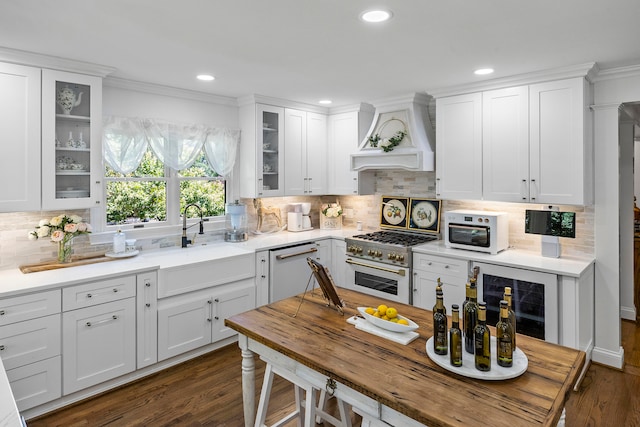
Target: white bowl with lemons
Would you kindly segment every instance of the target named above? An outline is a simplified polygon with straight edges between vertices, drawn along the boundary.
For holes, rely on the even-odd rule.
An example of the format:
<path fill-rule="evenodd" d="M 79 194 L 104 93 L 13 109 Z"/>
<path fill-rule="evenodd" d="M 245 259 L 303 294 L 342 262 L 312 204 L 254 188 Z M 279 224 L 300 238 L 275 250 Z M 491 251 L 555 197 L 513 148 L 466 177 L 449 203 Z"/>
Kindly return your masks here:
<path fill-rule="evenodd" d="M 395 315 L 398 320 L 403 319 L 408 324 L 399 323 L 381 318 L 367 312 L 368 307 L 358 307 L 358 310 L 365 319 L 369 322 L 376 326 L 389 331 L 396 332 L 410 332 L 415 330 L 419 327 L 416 323 L 405 317 L 398 314 Z M 375 308 L 374 311 L 378 311 Z"/>

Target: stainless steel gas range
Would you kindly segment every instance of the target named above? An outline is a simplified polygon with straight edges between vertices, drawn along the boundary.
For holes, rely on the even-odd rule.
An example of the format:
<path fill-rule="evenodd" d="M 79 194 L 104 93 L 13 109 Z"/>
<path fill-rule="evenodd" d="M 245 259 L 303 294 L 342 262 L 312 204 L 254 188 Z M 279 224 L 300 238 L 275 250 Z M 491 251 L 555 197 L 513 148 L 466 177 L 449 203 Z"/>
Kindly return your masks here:
<path fill-rule="evenodd" d="M 439 239 L 438 235 L 405 231 L 382 230 L 370 233 L 356 235 L 345 239 L 347 252 L 348 282 L 355 290 L 382 298 L 408 304 L 412 304 L 412 260 L 411 247 L 420 244 Z"/>

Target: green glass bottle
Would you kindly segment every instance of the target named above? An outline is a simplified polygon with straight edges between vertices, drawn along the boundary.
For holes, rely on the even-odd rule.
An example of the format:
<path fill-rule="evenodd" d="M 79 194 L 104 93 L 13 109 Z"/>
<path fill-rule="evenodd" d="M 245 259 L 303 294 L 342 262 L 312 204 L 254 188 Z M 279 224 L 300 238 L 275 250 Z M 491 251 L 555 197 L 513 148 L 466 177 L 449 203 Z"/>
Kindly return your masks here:
<path fill-rule="evenodd" d="M 434 345 L 434 352 L 439 355 L 446 355 L 448 351 L 448 338 L 447 334 L 448 328 L 448 321 L 444 312 L 443 297 L 441 292 L 437 296 L 435 310 L 433 313 L 433 319 L 434 335 L 433 339 Z"/>
<path fill-rule="evenodd" d="M 452 304 L 452 325 L 449 331 L 449 341 L 450 361 L 451 365 L 458 367 L 462 366 L 463 362 L 463 357 L 462 340 L 463 342 L 462 332 L 459 326 L 459 306 L 456 304 Z"/>
<path fill-rule="evenodd" d="M 475 368 L 481 371 L 490 371 L 491 367 L 491 351 L 490 338 L 491 336 L 490 331 L 486 323 L 486 302 L 482 302 L 478 304 L 478 323 L 475 328 L 474 333 L 475 355 Z"/>
<path fill-rule="evenodd" d="M 496 325 L 496 356 L 498 365 L 504 367 L 511 367 L 513 364 L 513 351 L 512 342 L 513 330 L 509 320 L 508 305 L 507 301 L 503 300 L 500 303 L 500 318 Z"/>
<path fill-rule="evenodd" d="M 475 280 L 471 278 L 468 295 L 469 301 L 464 305 L 463 320 L 463 325 L 465 345 L 465 349 L 469 354 L 474 354 L 474 332 L 477 321 L 478 304 L 477 303 L 477 289 Z"/>
<path fill-rule="evenodd" d="M 516 347 L 516 336 L 517 332 L 516 325 L 516 318 L 515 311 L 513 308 L 512 298 L 511 287 L 505 287 L 503 299 L 508 302 L 508 315 L 509 321 L 512 327 L 513 332 L 512 339 L 512 348 L 515 353 Z"/>
<path fill-rule="evenodd" d="M 441 280 L 440 278 L 437 278 L 436 293 L 436 299 L 438 295 L 442 295 L 443 297 L 443 302 L 444 304 L 444 299 Z M 434 304 L 432 311 L 433 312 L 437 311 L 436 310 L 436 305 Z M 446 306 L 443 305 L 444 311 L 443 309 L 445 316 L 446 314 Z"/>

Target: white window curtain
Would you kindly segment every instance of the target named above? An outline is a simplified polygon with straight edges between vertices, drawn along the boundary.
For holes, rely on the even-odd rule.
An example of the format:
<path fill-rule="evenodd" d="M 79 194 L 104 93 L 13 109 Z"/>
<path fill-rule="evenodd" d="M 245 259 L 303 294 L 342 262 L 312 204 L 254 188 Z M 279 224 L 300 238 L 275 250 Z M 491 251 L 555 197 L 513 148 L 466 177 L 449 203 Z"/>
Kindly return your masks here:
<path fill-rule="evenodd" d="M 236 159 L 238 143 L 240 138 L 240 130 L 218 129 L 209 129 L 204 144 L 205 153 L 209 162 L 214 170 L 221 176 L 227 176 L 232 170 Z"/>
<path fill-rule="evenodd" d="M 241 131 L 221 128 L 210 128 L 203 125 L 181 125 L 150 119 L 138 119 L 118 117 L 108 117 L 104 119 L 103 136 L 105 159 L 115 171 L 125 174 L 134 171 L 139 165 L 149 145 L 161 162 L 175 170 L 182 170 L 191 166 L 196 159 L 200 151 L 204 147 L 207 158 L 213 169 L 221 176 L 227 176 L 231 171 L 235 163 Z"/>
<path fill-rule="evenodd" d="M 116 171 L 125 175 L 130 173 L 137 169 L 147 149 L 147 139 L 143 129 L 141 120 L 121 117 L 108 117 L 104 120 L 103 129 L 103 147 L 105 161 Z"/>

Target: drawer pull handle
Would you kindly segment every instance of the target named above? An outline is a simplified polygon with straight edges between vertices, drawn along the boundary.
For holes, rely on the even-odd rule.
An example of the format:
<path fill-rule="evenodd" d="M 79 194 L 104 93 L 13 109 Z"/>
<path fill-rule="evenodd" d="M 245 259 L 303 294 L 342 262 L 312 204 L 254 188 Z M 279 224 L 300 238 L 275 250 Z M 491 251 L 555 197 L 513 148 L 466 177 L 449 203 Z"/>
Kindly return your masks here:
<path fill-rule="evenodd" d="M 4 345 L 0 345 L 0 351 L 1 351 L 5 350 L 5 346 Z"/>
<path fill-rule="evenodd" d="M 112 317 L 94 322 L 95 323 L 90 322 L 86 322 L 86 326 L 89 327 L 109 322 L 118 319 L 118 316 L 116 315 L 112 315 Z"/>
<path fill-rule="evenodd" d="M 115 287 L 113 290 L 114 293 L 117 293 L 118 291 L 117 287 L 116 289 Z"/>
<path fill-rule="evenodd" d="M 426 264 L 430 266 L 431 264 L 432 266 L 432 262 L 430 261 Z"/>
<path fill-rule="evenodd" d="M 214 317 L 215 320 L 219 320 L 219 317 L 217 316 Z"/>
<path fill-rule="evenodd" d="M 5 313 L 6 315 L 5 310 L 0 310 L 0 315 L 5 315 Z"/>

